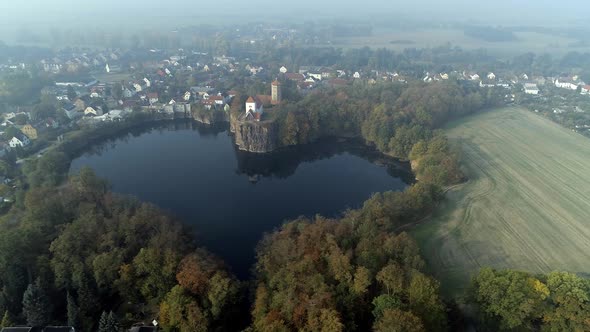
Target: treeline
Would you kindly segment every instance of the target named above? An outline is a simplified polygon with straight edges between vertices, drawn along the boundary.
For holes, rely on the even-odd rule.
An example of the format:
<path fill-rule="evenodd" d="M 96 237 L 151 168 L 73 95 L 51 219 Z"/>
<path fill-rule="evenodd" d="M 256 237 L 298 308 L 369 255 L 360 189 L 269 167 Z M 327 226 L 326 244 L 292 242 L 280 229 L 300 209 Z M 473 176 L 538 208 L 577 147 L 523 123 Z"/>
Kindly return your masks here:
<path fill-rule="evenodd" d="M 423 198 L 434 195 L 433 188 L 419 184 L 414 186 L 404 193 L 386 193 L 370 199 L 362 209 L 347 212 L 339 221 L 317 217 L 311 220 L 303 218 L 284 225 L 280 230 L 266 237 L 259 245 L 256 268 L 256 293 L 252 313 L 253 331 L 444 331 L 447 323 L 446 309 L 439 295 L 439 282 L 423 273 L 424 264 L 417 245 L 406 233 L 396 234 L 393 230 L 397 224 L 413 221 L 431 203 Z"/>
<path fill-rule="evenodd" d="M 252 314 L 254 331 L 291 331 L 300 330 L 323 331 L 444 331 L 448 325 L 447 308 L 440 299 L 438 282 L 425 274 L 417 245 L 408 235 L 398 231 L 418 221 L 428 214 L 442 197 L 441 186 L 457 182 L 463 179 L 456 160 L 445 137 L 435 129 L 451 119 L 485 107 L 493 99 L 452 83 L 407 87 L 395 84 L 361 85 L 339 90 L 325 90 L 307 97 L 300 102 L 282 105 L 278 119 L 282 144 L 289 145 L 308 143 L 322 136 L 360 136 L 373 143 L 383 152 L 404 159 L 411 159 L 420 182 L 401 192 L 390 192 L 373 195 L 359 210 L 347 211 L 338 221 L 318 217 L 311 219 L 301 218 L 285 225 L 278 231 L 265 237 L 258 247 L 256 270 L 256 294 Z"/>
<path fill-rule="evenodd" d="M 481 326 L 487 331 L 510 330 L 522 331 L 526 330 L 555 331 L 590 331 L 590 281 L 571 273 L 563 272 L 553 272 L 547 275 L 535 275 L 524 272 L 509 270 L 500 271 L 489 268 L 483 268 L 473 279 L 470 294 L 472 302 L 478 305 Z"/>
<path fill-rule="evenodd" d="M 0 220 L 0 309 L 7 321 L 36 326 L 69 324 L 82 331 L 96 331 L 102 311 L 120 313 L 119 320 L 126 325 L 139 321 L 150 321 L 158 316 L 166 330 L 199 331 L 231 330 L 244 324 L 238 309 L 243 298 L 242 285 L 224 266 L 222 262 L 204 250 L 198 249 L 189 230 L 153 206 L 112 194 L 104 181 L 96 177 L 90 169 L 83 169 L 64 186 L 36 188 L 26 192 L 23 211 L 13 211 Z"/>
<path fill-rule="evenodd" d="M 351 136 L 360 137 L 373 144 L 383 153 L 405 160 L 412 160 L 414 168 L 420 177 L 427 177 L 440 186 L 455 183 L 461 178 L 456 161 L 446 139 L 436 130 L 448 121 L 500 103 L 504 100 L 497 89 L 474 89 L 455 82 L 443 82 L 433 84 L 418 84 L 409 86 L 395 83 L 370 84 L 356 84 L 348 88 L 324 90 L 310 95 L 298 102 L 284 104 L 278 109 L 277 120 L 279 127 L 280 143 L 285 146 L 310 143 L 323 136 Z"/>

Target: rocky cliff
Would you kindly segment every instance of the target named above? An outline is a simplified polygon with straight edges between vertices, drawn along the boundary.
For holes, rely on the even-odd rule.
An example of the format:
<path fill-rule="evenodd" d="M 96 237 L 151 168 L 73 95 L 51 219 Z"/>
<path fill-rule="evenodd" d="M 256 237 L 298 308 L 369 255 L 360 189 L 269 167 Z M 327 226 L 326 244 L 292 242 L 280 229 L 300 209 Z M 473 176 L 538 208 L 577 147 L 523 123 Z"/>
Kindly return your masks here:
<path fill-rule="evenodd" d="M 230 124 L 230 129 L 235 137 L 235 143 L 239 148 L 240 150 L 257 153 L 264 153 L 273 151 L 279 147 L 278 140 L 278 131 L 276 125 L 273 121 L 264 121 L 260 122 L 246 121 L 240 121 L 232 117 Z"/>
<path fill-rule="evenodd" d="M 215 111 L 213 112 L 193 112 L 193 118 L 197 121 L 201 123 L 208 124 L 213 124 L 223 122 L 228 122 L 230 121 L 229 117 L 229 113 L 224 111 Z"/>

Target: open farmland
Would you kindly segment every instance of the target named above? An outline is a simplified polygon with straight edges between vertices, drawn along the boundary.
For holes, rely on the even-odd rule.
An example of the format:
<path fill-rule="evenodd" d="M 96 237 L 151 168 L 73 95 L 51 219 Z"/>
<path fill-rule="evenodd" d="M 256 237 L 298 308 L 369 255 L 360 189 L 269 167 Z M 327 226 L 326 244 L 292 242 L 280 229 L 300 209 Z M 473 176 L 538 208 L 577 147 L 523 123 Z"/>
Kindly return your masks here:
<path fill-rule="evenodd" d="M 440 278 L 447 294 L 456 294 L 467 287 L 471 273 L 484 266 L 519 269 L 534 272 L 548 272 L 554 270 L 565 270 L 582 274 L 590 273 L 590 140 L 572 132 L 542 117 L 522 109 L 508 108 L 488 112 L 464 119 L 449 126 L 447 133 L 453 143 L 461 150 L 463 167 L 470 180 L 448 191 L 446 200 L 429 219 L 413 231 L 436 276 Z"/>
<path fill-rule="evenodd" d="M 430 28 L 423 29 L 396 30 L 384 29 L 376 29 L 370 37 L 357 37 L 335 38 L 330 46 L 346 48 L 358 48 L 366 46 L 373 48 L 385 48 L 400 52 L 408 48 L 423 48 L 438 47 L 447 43 L 471 50 L 484 48 L 490 54 L 502 57 L 511 57 L 522 54 L 526 51 L 536 52 L 540 54 L 547 53 L 557 56 L 562 56 L 571 51 L 585 52 L 589 50 L 588 46 L 580 47 L 575 47 L 577 40 L 562 36 L 531 32 L 515 32 L 517 40 L 501 42 L 489 42 L 466 36 L 462 30 L 451 28 L 438 29 Z M 395 41 L 406 41 L 400 43 Z"/>

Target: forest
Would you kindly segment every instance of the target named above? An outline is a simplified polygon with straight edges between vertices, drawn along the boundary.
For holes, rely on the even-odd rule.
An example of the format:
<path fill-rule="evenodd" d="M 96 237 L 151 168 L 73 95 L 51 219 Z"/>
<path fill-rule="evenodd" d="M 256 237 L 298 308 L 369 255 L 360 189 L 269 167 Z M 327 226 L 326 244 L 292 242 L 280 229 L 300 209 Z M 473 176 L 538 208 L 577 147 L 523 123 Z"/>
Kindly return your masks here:
<path fill-rule="evenodd" d="M 61 147 L 24 166 L 23 182 L 26 186 L 13 208 L 0 219 L 0 311 L 3 315 L 1 326 L 17 324 L 40 325 L 71 325 L 82 331 L 110 331 L 157 318 L 163 331 L 432 331 L 459 330 L 464 327 L 454 304 L 444 301 L 439 292 L 440 283 L 429 275 L 416 243 L 403 229 L 423 219 L 443 198 L 443 187 L 464 181 L 457 155 L 439 128 L 451 120 L 496 105 L 500 99 L 493 89 L 480 91 L 457 83 L 405 86 L 394 84 L 358 85 L 341 89 L 322 90 L 280 106 L 276 114 L 283 146 L 304 144 L 325 136 L 359 136 L 387 155 L 410 161 L 419 181 L 402 192 L 375 193 L 360 209 L 344 211 L 339 218 L 299 218 L 266 235 L 258 245 L 252 280 L 238 280 L 222 261 L 195 242 L 194 231 L 155 207 L 111 192 L 109 185 L 87 168 L 71 178 L 65 175 L 72 156 L 88 142 L 100 139 L 104 133 L 89 130 L 68 137 Z M 564 327 L 582 331 L 590 326 L 587 316 L 590 294 L 587 280 L 565 273 L 534 277 L 520 272 L 484 270 L 473 281 L 470 303 L 479 308 L 482 323 L 491 330 L 536 327 L 558 330 Z M 506 296 L 507 285 L 521 291 L 524 295 Z M 497 305 L 498 299 L 507 301 L 505 305 Z"/>
<path fill-rule="evenodd" d="M 437 129 L 450 120 L 478 111 L 495 106 L 503 102 L 501 92 L 495 89 L 479 90 L 453 82 L 443 82 L 434 84 L 418 84 L 409 86 L 394 83 L 360 84 L 341 89 L 327 89 L 307 96 L 295 102 L 283 104 L 278 108 L 276 117 L 279 128 L 280 143 L 285 146 L 310 143 L 324 136 L 341 137 L 360 137 L 383 153 L 402 160 L 410 160 L 417 177 L 423 182 L 427 177 L 430 182 L 443 186 L 460 181 L 462 177 L 454 153 L 441 132 Z"/>

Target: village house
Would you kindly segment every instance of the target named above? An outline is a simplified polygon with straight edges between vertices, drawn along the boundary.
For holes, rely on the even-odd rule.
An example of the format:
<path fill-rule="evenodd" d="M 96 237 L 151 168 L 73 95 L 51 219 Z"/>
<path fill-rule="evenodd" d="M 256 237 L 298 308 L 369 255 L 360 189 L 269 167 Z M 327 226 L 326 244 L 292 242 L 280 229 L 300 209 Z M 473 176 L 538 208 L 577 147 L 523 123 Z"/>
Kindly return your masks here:
<path fill-rule="evenodd" d="M 590 85 L 584 85 L 581 89 L 581 94 L 586 95 L 590 95 Z"/>
<path fill-rule="evenodd" d="M 209 110 L 215 106 L 215 102 L 216 101 L 207 99 L 208 100 L 203 99 L 202 101 L 201 99 L 201 103 L 205 109 Z"/>
<path fill-rule="evenodd" d="M 194 93 L 200 96 L 201 98 L 205 99 L 207 99 L 203 97 L 210 94 L 207 94 L 213 90 L 209 87 L 199 86 L 195 86 L 190 88 L 190 90 Z"/>
<path fill-rule="evenodd" d="M 279 69 L 280 73 L 284 74 L 288 72 L 288 69 L 284 66 L 283 66 Z"/>
<path fill-rule="evenodd" d="M 103 115 L 103 112 L 101 107 L 87 107 L 84 111 L 84 116 L 99 116 Z"/>
<path fill-rule="evenodd" d="M 50 128 L 55 129 L 59 128 L 59 122 L 53 118 L 47 118 L 44 123 L 47 128 Z"/>
<path fill-rule="evenodd" d="M 322 75 L 321 73 L 313 72 L 308 72 L 307 74 L 308 78 L 313 78 L 315 82 L 316 81 L 321 81 L 322 79 Z"/>
<path fill-rule="evenodd" d="M 9 146 L 12 148 L 20 147 L 24 147 L 30 144 L 30 140 L 29 139 L 26 135 L 22 134 L 18 134 L 12 138 L 9 142 Z"/>
<path fill-rule="evenodd" d="M 574 78 L 557 78 L 554 83 L 557 88 L 567 89 L 572 90 L 577 90 L 578 86 L 582 85 L 584 83 L 578 81 Z"/>
<path fill-rule="evenodd" d="M 30 124 L 27 124 L 20 128 L 21 132 L 29 138 L 29 139 L 34 140 L 38 139 L 38 133 L 37 129 Z"/>
<path fill-rule="evenodd" d="M 74 119 L 82 114 L 79 112 L 77 108 L 74 104 L 70 103 L 65 103 L 62 107 L 62 109 L 65 113 L 68 118 L 70 119 Z"/>
<path fill-rule="evenodd" d="M 332 77 L 333 75 L 333 71 L 329 68 L 322 68 L 321 73 L 322 80 L 323 79 L 328 79 Z"/>
<path fill-rule="evenodd" d="M 132 90 L 127 87 L 124 87 L 123 90 L 123 97 L 126 98 L 130 98 L 134 96 L 136 92 L 137 91 Z"/>
<path fill-rule="evenodd" d="M 156 92 L 152 93 L 148 93 L 147 95 L 148 101 L 150 104 L 151 105 L 158 103 L 159 99 L 158 97 L 158 93 L 154 93 Z"/>
<path fill-rule="evenodd" d="M 301 82 L 305 80 L 305 76 L 303 74 L 299 73 L 286 73 L 285 76 L 286 79 L 297 82 Z"/>
<path fill-rule="evenodd" d="M 213 96 L 210 96 L 208 100 L 209 100 L 213 101 L 215 105 L 224 105 L 226 100 L 225 99 L 221 93 L 218 94 Z"/>
<path fill-rule="evenodd" d="M 245 104 L 245 108 L 246 110 L 242 118 L 242 120 L 247 121 L 260 121 L 262 115 L 264 111 L 263 108 L 263 104 L 257 97 L 253 97 L 251 95 L 247 100 Z"/>
<path fill-rule="evenodd" d="M 494 80 L 496 79 L 496 75 L 492 72 L 490 72 L 489 74 L 488 72 L 487 79 L 490 80 Z"/>
<path fill-rule="evenodd" d="M 525 83 L 524 86 L 524 92 L 527 94 L 534 95 L 538 95 L 539 93 L 539 89 L 535 83 Z"/>

